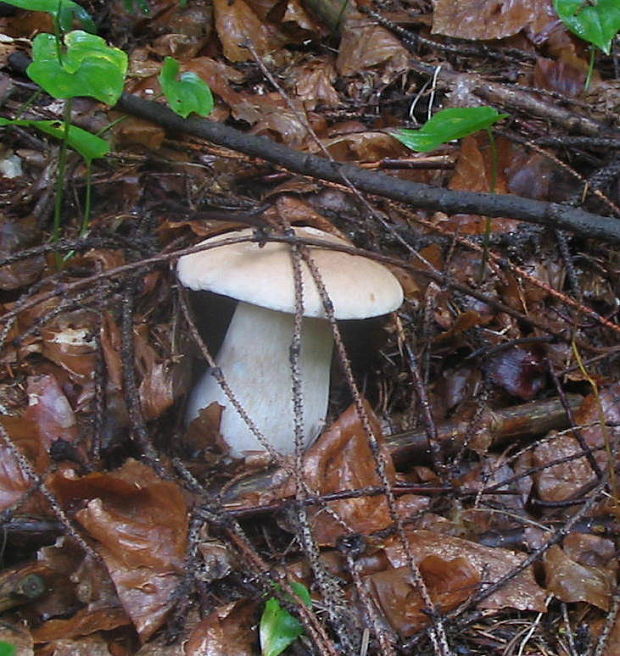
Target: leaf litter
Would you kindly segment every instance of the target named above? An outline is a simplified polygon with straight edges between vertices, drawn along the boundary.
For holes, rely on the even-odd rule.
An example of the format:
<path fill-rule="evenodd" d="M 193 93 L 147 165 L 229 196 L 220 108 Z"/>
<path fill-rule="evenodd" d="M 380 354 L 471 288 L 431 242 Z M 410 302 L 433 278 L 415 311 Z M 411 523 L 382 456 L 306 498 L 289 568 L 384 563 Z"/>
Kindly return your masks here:
<path fill-rule="evenodd" d="M 1 591 L 4 639 L 37 656 L 259 653 L 257 623 L 276 582 L 299 581 L 312 590 L 313 608 L 289 608 L 306 629 L 293 653 L 357 653 L 366 634 L 369 653 L 577 654 L 602 639 L 596 656 L 613 656 L 620 648 L 617 593 L 618 257 L 611 245 L 504 216 L 490 222 L 470 204 L 457 214 L 419 210 L 342 185 L 312 181 L 247 155 L 167 131 L 84 98 L 74 108 L 79 126 L 96 132 L 112 120 L 113 155 L 92 167 L 92 231 L 80 240 L 85 168 L 70 159 L 60 252 L 69 254 L 60 269 L 49 245 L 57 142 L 23 128 L 3 131 L 2 155 L 20 162 L 21 175 L 0 177 L 0 301 L 3 313 L 0 392 L 0 503 L 6 540 Z M 517 195 L 617 216 L 617 74 L 612 57 L 598 56 L 590 89 L 584 90 L 589 58 L 586 46 L 559 21 L 550 2 L 393 2 L 388 10 L 366 1 L 340 6 L 301 0 L 147 2 L 149 13 L 139 13 L 136 2 L 85 2 L 107 39 L 130 57 L 126 91 L 154 100 L 165 56 L 210 84 L 217 105 L 209 120 L 228 123 L 293 148 L 455 191 Z M 322 436 L 301 458 L 272 462 L 265 455 L 235 462 L 218 432 L 221 408 L 213 408 L 187 431 L 183 423 L 183 402 L 203 355 L 194 333 L 215 353 L 232 310 L 221 299 L 209 298 L 211 312 L 188 323 L 168 255 L 214 234 L 248 224 L 260 230 L 303 223 L 346 237 L 357 247 L 386 260 L 405 288 L 406 302 L 397 315 L 362 324 L 341 323 L 346 358 L 335 358 L 328 421 Z M 429 155 L 411 153 L 390 135 L 390 128 L 417 128 L 442 108 L 490 105 L 510 117 L 494 129 L 445 144 Z M 14 60 L 29 53 L 29 38 L 52 29 L 47 13 L 19 10 L 3 18 L 3 116 L 14 118 L 31 93 Z M 27 109 L 27 120 L 61 120 L 62 106 L 39 97 Z M 503 440 L 492 437 L 501 413 L 526 409 Z M 610 141 L 605 145 L 580 132 L 578 118 L 593 121 Z"/>

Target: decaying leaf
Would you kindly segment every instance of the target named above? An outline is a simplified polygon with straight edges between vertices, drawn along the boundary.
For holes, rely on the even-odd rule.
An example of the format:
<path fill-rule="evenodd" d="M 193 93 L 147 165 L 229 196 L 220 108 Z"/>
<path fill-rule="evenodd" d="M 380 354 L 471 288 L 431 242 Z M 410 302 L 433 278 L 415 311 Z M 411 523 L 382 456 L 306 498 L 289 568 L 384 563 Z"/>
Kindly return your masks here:
<path fill-rule="evenodd" d="M 407 531 L 407 538 L 412 555 L 418 566 L 428 556 L 435 556 L 447 561 L 462 557 L 479 574 L 481 591 L 508 574 L 526 558 L 524 554 L 516 554 L 506 549 L 485 547 L 479 544 L 451 536 L 424 530 Z M 545 591 L 536 583 L 531 569 L 527 569 L 508 581 L 491 595 L 479 602 L 478 607 L 488 609 L 515 608 L 521 610 L 535 610 L 541 612 L 546 610 Z M 384 551 L 392 567 L 406 567 L 406 560 L 402 545 L 395 536 L 384 543 Z"/>
<path fill-rule="evenodd" d="M 182 569 L 187 537 L 187 504 L 182 492 L 175 484 L 159 479 L 150 468 L 137 462 L 129 460 L 117 471 L 107 474 L 92 474 L 80 478 L 58 477 L 52 482 L 55 493 L 66 503 L 86 503 L 76 514 L 77 519 L 98 543 L 98 547 L 125 610 L 132 620 L 142 639 L 147 639 L 160 627 L 170 609 L 170 596 L 178 582 Z"/>
<path fill-rule="evenodd" d="M 554 545 L 546 553 L 544 559 L 547 590 L 563 601 L 569 603 L 580 601 L 587 602 L 605 610 L 609 609 L 615 586 L 618 565 L 613 541 L 593 535 L 576 533 L 566 537 L 562 546 Z"/>
<path fill-rule="evenodd" d="M 407 637 L 429 624 L 429 618 L 425 603 L 416 585 L 409 567 L 397 567 L 367 577 L 371 592 L 389 623 L 401 636 Z M 429 555 L 419 563 L 419 568 L 430 595 L 439 612 L 445 613 L 455 608 L 477 591 L 480 580 L 480 573 L 463 556 L 448 561 L 439 556 Z"/>

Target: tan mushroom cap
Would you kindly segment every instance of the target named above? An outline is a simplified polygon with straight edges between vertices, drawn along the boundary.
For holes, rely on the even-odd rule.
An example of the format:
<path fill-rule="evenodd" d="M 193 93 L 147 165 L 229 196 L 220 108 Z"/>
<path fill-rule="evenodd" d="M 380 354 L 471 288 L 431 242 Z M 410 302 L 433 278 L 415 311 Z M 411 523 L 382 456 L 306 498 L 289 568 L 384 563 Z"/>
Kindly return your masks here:
<path fill-rule="evenodd" d="M 178 263 L 178 276 L 182 284 L 193 290 L 207 290 L 276 311 L 291 313 L 295 312 L 295 297 L 294 278 L 289 245 L 284 243 L 268 242 L 261 247 L 254 242 L 231 244 L 181 257 Z M 396 277 L 384 266 L 370 259 L 341 252 L 312 247 L 310 251 L 333 305 L 336 319 L 358 319 L 382 315 L 397 309 L 403 301 L 403 291 Z M 302 272 L 304 317 L 326 317 L 324 307 L 312 276 L 306 264 L 302 262 Z M 296 227 L 293 232 L 301 238 L 320 239 L 333 244 L 351 245 L 344 240 L 312 227 Z M 213 244 L 231 237 L 250 237 L 255 232 L 251 228 L 220 235 L 205 240 L 202 244 Z"/>

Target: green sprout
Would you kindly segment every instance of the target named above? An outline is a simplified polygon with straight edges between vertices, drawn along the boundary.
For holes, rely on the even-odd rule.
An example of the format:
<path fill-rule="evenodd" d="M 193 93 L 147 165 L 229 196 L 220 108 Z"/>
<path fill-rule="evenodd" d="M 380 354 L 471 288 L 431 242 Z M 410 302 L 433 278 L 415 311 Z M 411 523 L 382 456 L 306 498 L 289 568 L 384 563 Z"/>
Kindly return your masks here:
<path fill-rule="evenodd" d="M 616 0 L 554 0 L 554 7 L 559 17 L 566 27 L 577 36 L 602 50 L 605 54 L 610 55 L 612 42 L 620 28 L 620 2 Z M 589 88 L 594 67 L 595 48 L 591 48 L 589 68 L 585 84 L 585 90 Z"/>
<path fill-rule="evenodd" d="M 185 118 L 193 112 L 201 116 L 207 116 L 213 110 L 214 100 L 209 86 L 196 74 L 192 72 L 186 72 L 179 75 L 180 65 L 174 58 L 166 57 L 159 76 L 159 81 L 170 106 L 176 113 Z"/>
<path fill-rule="evenodd" d="M 262 656 L 278 656 L 298 638 L 303 634 L 304 630 L 302 624 L 284 608 L 276 598 L 272 597 L 267 600 L 261 617 L 259 630 Z M 298 597 L 303 601 L 306 606 L 310 607 L 312 602 L 308 589 L 302 583 L 292 582 L 291 586 Z"/>

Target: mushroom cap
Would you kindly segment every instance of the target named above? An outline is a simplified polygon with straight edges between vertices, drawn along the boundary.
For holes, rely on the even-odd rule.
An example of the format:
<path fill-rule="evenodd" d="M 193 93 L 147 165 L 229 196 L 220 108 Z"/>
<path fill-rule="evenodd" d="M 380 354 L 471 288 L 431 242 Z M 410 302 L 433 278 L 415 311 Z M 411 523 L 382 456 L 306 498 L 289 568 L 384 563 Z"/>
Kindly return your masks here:
<path fill-rule="evenodd" d="M 177 271 L 180 282 L 191 289 L 210 291 L 273 310 L 289 313 L 295 312 L 295 292 L 294 277 L 289 245 L 281 242 L 268 242 L 261 246 L 254 242 L 240 242 L 184 256 L 179 259 Z M 403 291 L 397 279 L 386 267 L 368 258 L 316 247 L 310 247 L 310 254 L 316 265 L 334 308 L 335 318 L 340 319 L 358 319 L 382 315 L 399 308 L 403 300 Z M 327 317 L 314 280 L 305 262 L 302 262 L 302 276 L 304 317 Z M 348 242 L 329 233 L 310 227 L 294 227 L 297 237 L 323 240 L 330 243 L 349 246 Z M 231 237 L 249 237 L 255 233 L 251 228 L 214 236 L 201 243 L 213 244 Z"/>

